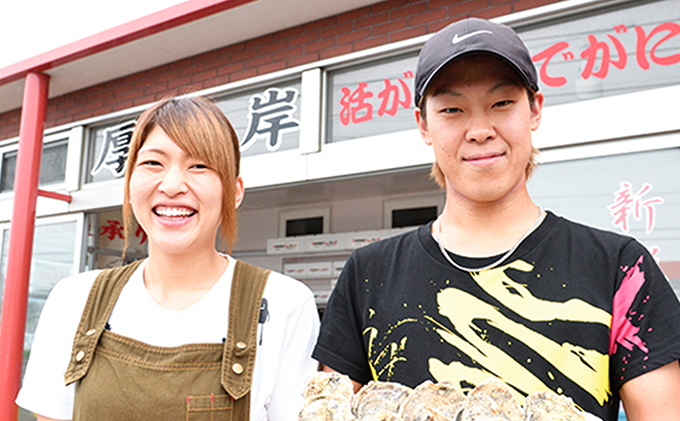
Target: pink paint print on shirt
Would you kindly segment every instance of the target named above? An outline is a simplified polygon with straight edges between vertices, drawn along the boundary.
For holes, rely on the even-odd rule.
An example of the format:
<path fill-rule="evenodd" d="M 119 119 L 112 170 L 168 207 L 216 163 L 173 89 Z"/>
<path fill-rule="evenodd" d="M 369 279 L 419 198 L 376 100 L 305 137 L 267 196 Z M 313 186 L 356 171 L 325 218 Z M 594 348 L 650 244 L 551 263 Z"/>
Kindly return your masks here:
<path fill-rule="evenodd" d="M 630 309 L 642 286 L 645 282 L 645 275 L 640 266 L 644 259 L 644 256 L 640 256 L 636 264 L 629 268 L 625 267 L 621 269 L 627 273 L 614 297 L 612 317 L 612 329 L 610 337 L 610 356 L 615 353 L 619 344 L 629 350 L 633 350 L 633 344 L 645 353 L 649 353 L 645 343 L 638 335 L 640 329 L 632 324 L 629 317 L 635 315 L 635 312 Z M 642 313 L 639 317 L 643 317 Z"/>

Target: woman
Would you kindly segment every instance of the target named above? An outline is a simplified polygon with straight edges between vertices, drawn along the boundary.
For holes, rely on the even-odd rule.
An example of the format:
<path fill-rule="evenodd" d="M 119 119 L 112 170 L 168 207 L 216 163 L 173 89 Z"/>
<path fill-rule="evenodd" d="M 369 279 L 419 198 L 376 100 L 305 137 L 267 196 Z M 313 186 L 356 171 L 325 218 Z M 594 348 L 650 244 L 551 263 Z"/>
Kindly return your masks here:
<path fill-rule="evenodd" d="M 125 180 L 124 217 L 128 237 L 133 215 L 148 235 L 149 258 L 122 268 L 78 274 L 60 281 L 46 300 L 17 404 L 37 414 L 39 420 L 60 419 L 156 419 L 295 420 L 302 404 L 301 390 L 306 377 L 316 371 L 316 364 L 310 357 L 319 324 L 312 292 L 301 283 L 279 274 L 246 265 L 216 251 L 215 238 L 229 252 L 236 236 L 236 211 L 244 196 L 243 181 L 239 175 L 239 153 L 237 135 L 217 106 L 199 97 L 163 100 L 141 114 L 131 141 Z"/>

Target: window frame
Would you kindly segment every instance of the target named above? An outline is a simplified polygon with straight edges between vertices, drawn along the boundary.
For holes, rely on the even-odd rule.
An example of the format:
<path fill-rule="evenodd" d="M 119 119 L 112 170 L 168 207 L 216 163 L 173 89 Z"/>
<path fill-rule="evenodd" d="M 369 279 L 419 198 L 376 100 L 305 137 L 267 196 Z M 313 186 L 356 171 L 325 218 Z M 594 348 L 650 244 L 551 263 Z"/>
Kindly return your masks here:
<path fill-rule="evenodd" d="M 312 207 L 308 208 L 286 209 L 279 211 L 279 217 L 278 232 L 279 238 L 286 238 L 286 225 L 287 221 L 292 220 L 319 217 L 323 217 L 322 230 L 322 234 L 326 234 L 330 232 L 330 227 L 331 207 Z"/>
<path fill-rule="evenodd" d="M 35 225 L 36 228 L 47 225 L 69 222 L 75 222 L 76 231 L 75 232 L 75 240 L 73 254 L 74 258 L 73 261 L 72 274 L 82 273 L 84 256 L 87 248 L 86 242 L 87 232 L 85 229 L 85 216 L 83 212 L 69 214 L 36 218 Z M 0 223 L 0 256 L 3 252 L 2 248 L 4 245 L 5 235 L 10 235 L 11 229 L 11 222 Z M 0 270 L 4 270 L 1 265 Z M 2 275 L 4 280 L 5 274 Z"/>
<path fill-rule="evenodd" d="M 76 183 L 79 164 L 80 147 L 82 135 L 82 127 L 74 127 L 69 130 L 65 130 L 43 136 L 43 142 L 42 149 L 49 147 L 56 143 L 66 141 L 66 161 L 64 177 L 64 181 L 43 186 L 39 185 L 40 188 L 45 187 L 52 191 L 70 191 L 77 190 L 78 186 L 77 181 Z M 1 173 L 5 157 L 9 153 L 14 153 L 18 152 L 19 146 L 19 140 L 15 138 L 13 142 L 8 142 L 0 147 L 0 171 Z M 0 200 L 15 196 L 13 191 L 0 192 Z"/>
<path fill-rule="evenodd" d="M 390 198 L 383 201 L 383 229 L 392 229 L 392 211 L 397 210 L 430 207 L 436 207 L 437 211 L 437 215 L 440 215 L 443 209 L 445 202 L 445 197 L 443 192 L 435 195 L 427 195 L 398 198 Z"/>

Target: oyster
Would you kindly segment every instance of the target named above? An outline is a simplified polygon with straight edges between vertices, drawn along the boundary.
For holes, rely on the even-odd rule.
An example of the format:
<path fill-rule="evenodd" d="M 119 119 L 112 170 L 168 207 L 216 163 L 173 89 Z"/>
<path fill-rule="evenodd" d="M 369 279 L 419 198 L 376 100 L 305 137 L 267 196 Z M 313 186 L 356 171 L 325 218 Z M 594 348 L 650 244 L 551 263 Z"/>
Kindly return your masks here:
<path fill-rule="evenodd" d="M 353 384 L 352 383 L 348 376 L 335 372 L 318 372 L 309 378 L 303 391 L 303 396 L 307 398 L 318 395 L 342 396 L 351 401 L 354 394 Z"/>
<path fill-rule="evenodd" d="M 389 382 L 381 382 L 371 381 L 354 395 L 353 405 L 354 413 L 360 420 L 383 411 L 391 412 L 398 415 L 402 403 L 410 394 L 412 389 L 399 383 Z"/>
<path fill-rule="evenodd" d="M 392 412 L 386 411 L 381 411 L 365 418 L 361 419 L 361 421 L 404 421 L 398 415 Z"/>
<path fill-rule="evenodd" d="M 403 405 L 400 414 L 404 421 L 426 420 L 427 418 L 423 417 L 423 407 L 437 412 L 436 413 L 449 419 L 453 419 L 465 402 L 465 396 L 453 383 L 446 381 L 439 382 L 435 384 L 428 380 L 416 387 Z M 436 414 L 431 416 L 433 420 Z"/>
<path fill-rule="evenodd" d="M 438 411 L 429 407 L 420 406 L 410 413 L 410 419 L 405 419 L 402 421 L 451 421 L 451 418 L 442 414 Z"/>
<path fill-rule="evenodd" d="M 298 421 L 357 421 L 352 413 L 350 401 L 343 397 L 339 396 L 335 397 L 326 395 L 317 395 L 307 398 L 307 399 L 298 417 Z"/>
<path fill-rule="evenodd" d="M 586 413 L 580 412 L 570 398 L 549 391 L 535 392 L 526 398 L 524 408 L 518 403 L 514 390 L 504 382 L 496 378 L 489 379 L 479 384 L 465 396 L 453 383 L 445 381 L 434 384 L 430 381 L 425 381 L 414 389 L 394 382 L 370 382 L 357 393 L 353 395 L 353 384 L 348 376 L 337 373 L 320 372 L 309 378 L 303 393 L 306 399 L 305 404 L 299 415 L 299 421 L 587 421 Z"/>
<path fill-rule="evenodd" d="M 551 391 L 532 392 L 526 399 L 524 408 L 525 414 L 524 421 L 585 421 L 584 415 L 576 409 L 571 398 L 557 394 Z"/>
<path fill-rule="evenodd" d="M 495 378 L 489 378 L 475 387 L 468 395 L 468 400 L 476 396 L 483 395 L 491 399 L 497 406 L 503 419 L 510 421 L 522 421 L 523 417 L 523 411 L 521 406 L 516 399 L 512 390 L 506 383 L 499 379 Z"/>
<path fill-rule="evenodd" d="M 503 416 L 503 412 L 497 402 L 493 398 L 481 393 L 473 395 L 469 394 L 464 406 L 456 416 L 455 421 L 507 421 Z"/>

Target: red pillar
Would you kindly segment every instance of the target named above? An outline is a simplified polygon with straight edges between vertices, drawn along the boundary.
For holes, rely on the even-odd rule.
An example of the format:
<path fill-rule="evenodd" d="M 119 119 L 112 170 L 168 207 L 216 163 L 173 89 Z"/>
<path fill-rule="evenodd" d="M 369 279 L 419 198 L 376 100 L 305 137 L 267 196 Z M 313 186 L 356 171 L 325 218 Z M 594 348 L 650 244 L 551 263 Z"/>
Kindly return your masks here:
<path fill-rule="evenodd" d="M 14 402 L 20 386 L 30 271 L 35 223 L 36 207 L 43 140 L 43 133 L 48 94 L 49 76 L 41 73 L 29 73 L 26 77 L 20 127 L 20 136 L 15 175 L 13 213 L 11 221 L 7 268 L 4 286 L 2 313 L 0 321 L 0 385 L 0 421 L 16 421 L 18 417 L 18 409 Z"/>

